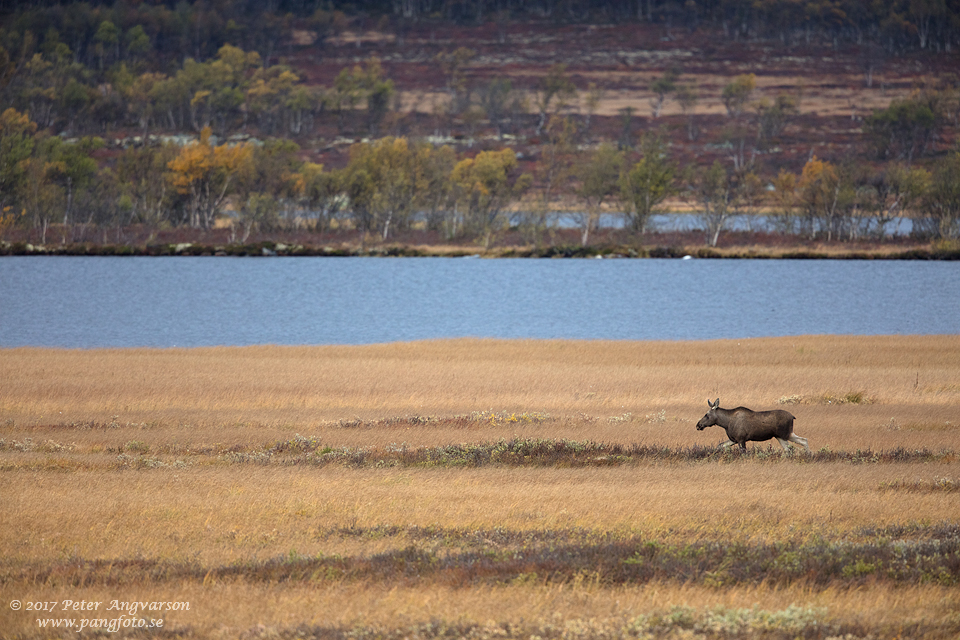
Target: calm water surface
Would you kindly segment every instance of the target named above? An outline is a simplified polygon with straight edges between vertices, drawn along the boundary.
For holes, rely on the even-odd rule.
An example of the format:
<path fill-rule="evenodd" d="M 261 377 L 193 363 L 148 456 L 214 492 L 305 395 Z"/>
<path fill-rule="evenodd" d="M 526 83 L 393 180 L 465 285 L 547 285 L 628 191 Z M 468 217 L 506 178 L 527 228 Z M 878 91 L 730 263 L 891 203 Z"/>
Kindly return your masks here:
<path fill-rule="evenodd" d="M 610 339 L 702 339 L 813 334 L 960 334 L 960 263 L 910 261 L 670 260 L 580 260 L 400 258 L 220 258 L 0 257 L 0 347 L 31 346 L 71 347 L 192 346 L 269 344 L 358 344 L 454 337 Z"/>

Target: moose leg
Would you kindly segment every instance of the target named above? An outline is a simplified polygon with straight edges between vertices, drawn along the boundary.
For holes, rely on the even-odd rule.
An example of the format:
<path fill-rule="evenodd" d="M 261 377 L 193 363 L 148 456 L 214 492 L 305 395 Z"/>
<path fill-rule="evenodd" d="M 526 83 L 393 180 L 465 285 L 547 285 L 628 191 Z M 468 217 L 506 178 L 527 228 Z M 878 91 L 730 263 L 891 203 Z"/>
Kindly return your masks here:
<path fill-rule="evenodd" d="M 732 441 L 727 441 L 722 443 L 719 448 L 726 449 L 737 444 L 734 441 L 730 440 Z"/>
<path fill-rule="evenodd" d="M 795 443 L 799 444 L 803 446 L 807 453 L 811 453 L 806 439 L 799 436 L 795 434 L 791 434 L 789 441 Z"/>
<path fill-rule="evenodd" d="M 775 438 L 782 448 L 785 453 L 790 454 L 791 450 L 787 440 L 782 439 L 778 437 Z"/>

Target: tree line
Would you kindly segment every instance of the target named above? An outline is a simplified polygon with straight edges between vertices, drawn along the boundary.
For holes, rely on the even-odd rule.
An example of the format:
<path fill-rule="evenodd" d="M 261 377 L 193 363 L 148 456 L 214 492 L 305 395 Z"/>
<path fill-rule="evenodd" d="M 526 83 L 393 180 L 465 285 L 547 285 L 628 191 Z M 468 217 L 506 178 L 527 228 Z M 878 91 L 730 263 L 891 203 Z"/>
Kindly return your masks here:
<path fill-rule="evenodd" d="M 179 226 L 207 230 L 225 219 L 233 242 L 245 242 L 251 233 L 295 229 L 351 234 L 385 240 L 414 227 L 431 229 L 450 239 L 469 238 L 489 247 L 506 228 L 517 229 L 530 244 L 540 244 L 557 223 L 555 212 L 562 207 L 570 211 L 584 246 L 599 228 L 602 215 L 618 216 L 626 229 L 642 235 L 652 216 L 669 196 L 696 203 L 706 232 L 705 243 L 715 246 L 728 218 L 765 202 L 782 231 L 828 240 L 883 238 L 896 217 L 912 216 L 916 232 L 931 238 L 960 238 L 960 153 L 952 152 L 932 170 L 895 160 L 875 170 L 863 165 L 838 165 L 812 157 L 797 175 L 781 169 L 769 193 L 753 161 L 729 168 L 719 160 L 706 167 L 683 167 L 671 158 L 666 143 L 649 133 L 635 149 L 625 150 L 608 141 L 588 150 L 577 146 L 570 117 L 553 115 L 544 127 L 545 140 L 540 158 L 525 171 L 509 147 L 459 155 L 450 147 L 393 136 L 352 145 L 346 167 L 332 169 L 301 159 L 297 143 L 277 138 L 261 144 L 220 142 L 206 126 L 194 144 L 134 147 L 122 151 L 113 163 L 99 164 L 95 158 L 103 139 L 87 136 L 70 143 L 38 127 L 27 115 L 9 107 L 0 116 L 0 238 L 15 224 L 29 230 L 38 243 L 123 242 L 125 230 L 134 224 L 159 229 Z"/>
<path fill-rule="evenodd" d="M 244 240 L 253 232 L 305 226 L 320 232 L 349 230 L 384 239 L 419 224 L 448 238 L 471 237 L 489 245 L 505 227 L 516 227 L 530 243 L 542 243 L 560 208 L 570 211 L 585 246 L 606 214 L 620 217 L 625 227 L 641 235 L 666 198 L 683 198 L 701 209 L 708 244 L 715 244 L 731 215 L 774 204 L 781 230 L 833 240 L 884 236 L 895 217 L 914 216 L 916 232 L 927 237 L 957 238 L 957 153 L 929 170 L 913 165 L 934 147 L 944 127 L 960 118 L 960 92 L 956 86 L 924 87 L 865 118 L 862 139 L 880 168 L 811 159 L 798 175 L 761 165 L 756 152 L 773 144 L 799 113 L 799 94 L 755 100 L 756 79 L 751 73 L 734 77 L 720 96 L 729 118 L 723 134 L 728 160 L 701 167 L 680 167 L 663 141 L 648 133 L 637 144 L 632 107 L 622 110 L 620 139 L 598 146 L 590 144 L 591 117 L 604 92 L 593 84 L 580 92 L 562 64 L 554 65 L 528 87 L 519 88 L 503 77 L 476 84 L 466 72 L 476 52 L 463 47 L 435 56 L 446 81 L 448 101 L 435 110 L 436 128 L 451 130 L 454 120 L 472 137 L 480 127 L 492 128 L 500 142 L 524 127 L 539 141 L 535 162 L 520 162 L 515 153 L 495 143 L 477 153 L 460 153 L 404 135 L 394 87 L 376 56 L 342 70 L 330 86 L 308 86 L 277 55 L 295 18 L 324 37 L 342 29 L 348 17 L 332 3 L 266 3 L 271 16 L 288 10 L 280 24 L 263 17 L 261 5 L 225 2 L 217 4 L 15 4 L 0 33 L 0 232 L 16 224 L 30 229 L 43 244 L 55 228 L 61 242 L 78 241 L 112 229 L 119 243 L 125 226 L 210 228 L 227 213 L 233 239 Z M 387 137 L 352 147 L 346 167 L 331 168 L 303 160 L 299 146 L 285 137 L 308 134 L 322 120 L 343 132 Z M 701 135 L 692 111 L 699 99 L 697 87 L 673 68 L 650 82 L 652 123 L 669 100 L 677 101 L 685 115 L 687 138 Z M 403 19 L 452 14 L 479 3 L 403 2 L 352 5 Z M 140 145 L 104 162 L 101 134 L 121 125 L 138 129 Z M 152 132 L 196 132 L 200 141 L 186 146 L 146 144 Z M 499 12 L 546 13 L 548 3 L 502 2 Z M 589 6 L 590 16 L 615 11 L 613 4 L 573 2 L 549 11 Z M 249 129 L 271 137 L 266 143 L 242 143 L 229 137 Z M 635 18 L 665 20 L 654 2 Z"/>
<path fill-rule="evenodd" d="M 324 39 L 344 29 L 351 19 L 333 3 L 267 3 L 268 11 L 290 10 L 280 18 L 252 4 L 224 0 L 214 4 L 74 3 L 50 6 L 26 4 L 0 21 L 0 107 L 17 109 L 43 128 L 51 127 L 68 136 L 110 133 L 113 129 L 138 127 L 143 137 L 154 131 L 198 131 L 209 125 L 218 136 L 255 128 L 261 135 L 298 136 L 311 134 L 319 124 L 334 122 L 339 133 L 380 135 L 392 114 L 396 125 L 398 92 L 376 57 L 342 71 L 329 86 L 307 85 L 296 71 L 282 62 L 278 52 L 291 46 L 294 24 L 316 34 L 315 49 L 322 51 Z M 444 75 L 449 101 L 434 108 L 438 129 L 450 129 L 454 120 L 470 135 L 486 122 L 501 137 L 532 121 L 534 135 L 539 137 L 550 113 L 582 109 L 587 127 L 604 91 L 593 84 L 579 93 L 562 65 L 554 65 L 540 78 L 521 88 L 505 77 L 478 83 L 467 72 L 476 51 L 462 47 L 436 55 L 435 62 Z M 958 120 L 957 85 L 945 93 L 925 92 L 925 101 L 901 101 L 898 112 L 888 111 L 867 123 L 880 155 L 906 148 L 921 156 L 947 118 Z M 775 139 L 798 111 L 798 96 L 780 94 L 773 100 L 751 101 L 756 79 L 748 74 L 737 77 L 723 89 L 722 102 L 733 119 L 753 110 L 760 139 Z M 667 100 L 674 100 L 689 114 L 698 102 L 697 87 L 682 80 L 678 69 L 669 69 L 647 87 L 656 95 L 650 111 L 656 120 Z M 929 26 L 939 20 L 960 24 L 960 15 L 952 17 L 948 0 L 912 0 L 908 6 L 871 5 L 877 19 L 921 14 L 920 6 L 931 5 L 917 22 L 941 34 L 950 29 Z M 383 9 L 386 28 L 401 28 L 394 13 L 403 13 L 408 2 L 368 3 L 365 10 Z M 448 15 L 466 2 L 410 2 L 419 11 L 432 7 L 429 16 Z M 549 3 L 501 2 L 500 12 L 543 13 Z M 867 84 L 882 54 L 865 46 L 862 63 Z M 791 3 L 791 11 L 824 12 L 824 3 Z M 688 119 L 688 137 L 695 139 L 699 131 L 693 118 Z M 622 114 L 627 128 L 634 113 L 628 109 Z M 603 2 L 586 13 L 607 11 Z M 949 38 L 940 43 L 945 50 L 952 46 Z M 751 12 L 764 4 L 751 2 Z M 804 24 L 798 16 L 790 25 Z M 567 2 L 565 12 L 578 3 Z"/>
<path fill-rule="evenodd" d="M 269 62 L 284 44 L 284 33 L 294 20 L 317 31 L 320 40 L 344 27 L 347 18 L 368 17 L 379 20 L 378 26 L 401 32 L 420 21 L 450 21 L 463 24 L 480 24 L 493 21 L 504 26 L 515 20 L 544 20 L 562 23 L 655 22 L 671 29 L 712 29 L 730 39 L 764 39 L 774 43 L 873 43 L 886 52 L 897 53 L 912 50 L 950 50 L 960 37 L 960 3 L 955 0 L 824 0 L 800 2 L 793 0 L 614 0 L 355 0 L 349 3 L 336 0 L 221 0 L 190 3 L 172 0 L 148 3 L 126 0 L 53 3 L 39 1 L 1 0 L 0 14 L 9 12 L 7 50 L 11 33 L 31 33 L 40 38 L 54 29 L 80 62 L 149 54 L 163 60 L 211 57 L 224 43 L 256 51 Z"/>

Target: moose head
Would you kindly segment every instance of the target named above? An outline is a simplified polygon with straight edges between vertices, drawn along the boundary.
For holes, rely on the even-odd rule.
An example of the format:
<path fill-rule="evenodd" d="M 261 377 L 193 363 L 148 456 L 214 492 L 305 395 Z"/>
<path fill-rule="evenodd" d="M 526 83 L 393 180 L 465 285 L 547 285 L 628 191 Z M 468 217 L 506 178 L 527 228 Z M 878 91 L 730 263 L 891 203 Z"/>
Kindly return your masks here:
<path fill-rule="evenodd" d="M 697 430 L 701 431 L 708 427 L 713 426 L 717 424 L 717 410 L 719 407 L 719 398 L 717 398 L 716 402 L 712 403 L 708 400 L 709 411 L 700 419 L 696 426 Z"/>

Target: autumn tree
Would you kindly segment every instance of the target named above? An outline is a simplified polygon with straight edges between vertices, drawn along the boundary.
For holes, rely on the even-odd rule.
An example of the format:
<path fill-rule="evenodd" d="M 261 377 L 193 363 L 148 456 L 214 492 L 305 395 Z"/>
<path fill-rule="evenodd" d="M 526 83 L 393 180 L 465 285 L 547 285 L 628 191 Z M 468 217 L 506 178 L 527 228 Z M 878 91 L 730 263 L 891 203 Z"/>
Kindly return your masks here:
<path fill-rule="evenodd" d="M 739 117 L 746 106 L 753 92 L 756 88 L 756 76 L 753 74 L 743 74 L 737 76 L 723 88 L 721 95 L 721 99 L 730 117 Z"/>
<path fill-rule="evenodd" d="M 299 210 L 299 202 L 305 188 L 303 177 L 299 172 L 301 162 L 298 157 L 299 146 L 290 140 L 275 139 L 253 148 L 251 159 L 236 176 L 234 189 L 237 220 L 242 230 L 242 239 L 244 243 L 252 230 L 271 231 L 293 222 Z"/>
<path fill-rule="evenodd" d="M 23 211 L 18 211 L 11 207 L 0 208 L 0 241 L 4 240 L 7 232 L 15 226 L 23 215 Z"/>
<path fill-rule="evenodd" d="M 12 98 L 8 104 L 29 115 L 30 119 L 41 129 L 53 126 L 65 117 L 69 119 L 72 115 L 65 110 L 71 107 L 84 108 L 89 101 L 89 92 L 90 70 L 74 61 L 69 48 L 55 47 L 52 53 L 45 55 L 38 53 L 25 57 L 16 64 L 16 72 L 5 92 Z M 74 100 L 79 97 L 85 101 L 79 105 Z M 69 84 L 69 92 L 65 92 Z"/>
<path fill-rule="evenodd" d="M 346 203 L 343 193 L 344 172 L 335 170 L 325 171 L 323 165 L 311 162 L 305 162 L 299 171 L 303 185 L 301 205 L 306 217 L 314 219 L 313 228 L 316 232 L 325 232 L 330 230 Z"/>
<path fill-rule="evenodd" d="M 466 67 L 477 54 L 476 50 L 465 47 L 459 47 L 451 52 L 440 52 L 435 58 L 446 79 L 446 87 L 450 97 L 447 110 L 450 115 L 458 115 L 469 107 L 470 101 L 470 88 L 467 81 Z"/>
<path fill-rule="evenodd" d="M 936 28 L 949 12 L 946 0 L 911 0 L 908 4 L 908 13 L 916 30 L 919 45 L 921 49 L 926 49 Z"/>
<path fill-rule="evenodd" d="M 452 206 L 453 192 L 451 177 L 453 169 L 457 162 L 456 152 L 449 145 L 433 148 L 425 148 L 430 153 L 423 153 L 420 168 L 421 173 L 420 208 L 429 229 L 442 231 L 445 237 L 450 238 L 455 237 L 459 231 L 457 217 Z"/>
<path fill-rule="evenodd" d="M 710 167 L 700 170 L 694 185 L 697 203 L 702 207 L 700 217 L 704 223 L 709 246 L 717 246 L 719 235 L 726 221 L 730 217 L 732 210 L 732 191 L 727 170 L 722 165 L 719 161 L 715 161 Z"/>
<path fill-rule="evenodd" d="M 559 114 L 576 102 L 577 96 L 577 90 L 567 73 L 565 64 L 556 64 L 551 66 L 546 75 L 539 79 L 534 88 L 534 104 L 539 114 L 535 135 L 540 136 L 546 123 L 550 112 Z"/>
<path fill-rule="evenodd" d="M 406 227 L 417 208 L 423 185 L 423 173 L 422 168 L 425 158 L 432 151 L 428 145 L 412 145 L 404 138 L 387 137 L 368 144 L 358 144 L 351 147 L 350 160 L 344 174 L 344 183 L 356 224 L 362 232 L 377 231 L 382 240 L 387 240 L 392 229 Z"/>
<path fill-rule="evenodd" d="M 19 112 L 11 107 L 0 113 L 0 214 L 10 207 L 15 206 L 22 191 L 25 186 L 26 170 L 24 163 L 32 155 L 35 144 L 34 134 L 37 128 L 27 115 Z"/>
<path fill-rule="evenodd" d="M 73 220 L 77 201 L 83 202 L 86 190 L 97 184 L 94 178 L 98 170 L 97 162 L 91 157 L 92 153 L 104 146 L 104 141 L 96 137 L 85 137 L 73 142 L 52 144 L 48 148 L 48 153 L 51 159 L 62 162 L 62 173 L 60 177 L 61 185 L 64 190 L 65 200 L 62 223 L 64 228 L 64 233 Z M 89 209 L 91 198 L 86 198 L 85 204 Z"/>
<path fill-rule="evenodd" d="M 40 235 L 40 243 L 46 243 L 48 230 L 52 224 L 58 223 L 62 233 L 61 242 L 70 241 L 75 203 L 79 197 L 82 203 L 84 191 L 95 185 L 93 178 L 97 171 L 97 164 L 89 155 L 104 145 L 100 138 L 88 137 L 70 141 L 42 132 L 34 136 L 32 143 L 21 143 L 11 148 L 12 154 L 20 158 L 13 173 L 11 183 L 18 187 L 18 201 Z M 4 128 L 27 131 L 31 128 L 14 114 L 4 113 Z M 29 146 L 29 155 L 24 154 Z"/>
<path fill-rule="evenodd" d="M 248 144 L 232 146 L 226 145 L 214 146 L 211 142 L 211 129 L 207 127 L 202 130 L 198 143 L 187 145 L 168 164 L 168 179 L 172 187 L 188 197 L 189 225 L 194 228 L 210 229 L 224 207 L 227 199 L 236 185 L 238 174 L 249 170 L 252 163 L 252 147 Z"/>
<path fill-rule="evenodd" d="M 348 117 L 362 100 L 361 81 L 362 69 L 356 65 L 353 69 L 345 68 L 340 71 L 334 81 L 332 91 L 327 95 L 331 106 L 337 115 L 338 126 L 341 133 L 345 131 Z"/>
<path fill-rule="evenodd" d="M 930 184 L 922 200 L 922 210 L 926 217 L 918 226 L 927 230 L 933 237 L 951 240 L 960 239 L 960 153 L 952 152 L 943 162 L 939 163 L 932 175 Z"/>
<path fill-rule="evenodd" d="M 6 88 L 17 69 L 16 63 L 11 57 L 7 49 L 0 43 L 0 91 Z"/>
<path fill-rule="evenodd" d="M 249 75 L 261 66 L 260 55 L 255 52 L 246 52 L 236 46 L 224 45 L 219 49 L 215 60 L 208 62 L 197 62 L 191 58 L 187 59 L 176 75 L 177 87 L 171 87 L 175 92 L 183 96 L 189 106 L 190 123 L 196 131 L 214 125 L 221 134 L 236 124 L 242 116 L 242 107 L 245 102 L 245 91 Z"/>
<path fill-rule="evenodd" d="M 169 144 L 157 147 L 132 147 L 123 151 L 117 159 L 115 172 L 120 185 L 120 199 L 131 223 L 140 223 L 152 226 L 159 226 L 165 223 L 176 224 L 181 222 L 170 215 L 172 211 L 179 210 L 176 190 L 170 187 L 168 179 L 157 179 L 168 171 L 168 164 L 180 153 L 175 146 Z"/>
<path fill-rule="evenodd" d="M 810 237 L 814 239 L 819 231 L 825 232 L 828 242 L 836 236 L 839 240 L 846 227 L 846 218 L 853 203 L 856 195 L 852 184 L 842 172 L 833 164 L 819 160 L 815 155 L 805 165 L 797 183 L 798 205 L 805 220 Z"/>
<path fill-rule="evenodd" d="M 457 163 L 453 170 L 451 178 L 457 195 L 457 205 L 462 212 L 465 229 L 482 237 L 484 247 L 489 248 L 495 234 L 501 230 L 506 221 L 504 215 L 507 206 L 529 188 L 532 178 L 527 174 L 518 175 L 516 155 L 511 149 L 504 149 L 499 151 L 482 151 L 473 158 L 466 158 Z"/>
<path fill-rule="evenodd" d="M 142 24 L 136 24 L 125 32 L 124 36 L 125 50 L 128 58 L 132 61 L 135 68 L 142 70 L 147 58 L 151 52 L 152 48 L 151 40 Z"/>
<path fill-rule="evenodd" d="M 899 159 L 911 163 L 914 158 L 923 155 L 938 135 L 943 123 L 942 95 L 936 92 L 918 93 L 906 99 L 894 99 L 886 109 L 878 110 L 865 119 L 863 131 L 879 159 Z"/>
<path fill-rule="evenodd" d="M 584 131 L 584 135 L 588 135 L 591 127 L 592 119 L 598 108 L 606 93 L 603 87 L 592 82 L 588 84 L 587 91 L 584 102 L 584 122 L 583 127 Z"/>
<path fill-rule="evenodd" d="M 284 105 L 287 111 L 289 119 L 288 125 L 289 131 L 296 135 L 301 134 L 305 130 L 309 131 L 312 126 L 314 114 L 317 110 L 319 105 L 323 105 L 324 91 L 322 87 L 309 87 L 302 85 L 297 85 L 287 95 Z"/>
<path fill-rule="evenodd" d="M 578 166 L 579 188 L 577 194 L 585 206 L 585 211 L 578 214 L 581 233 L 581 245 L 587 246 L 591 232 L 599 226 L 599 220 L 603 205 L 620 194 L 620 177 L 624 162 L 624 154 L 611 143 L 603 142 Z"/>
<path fill-rule="evenodd" d="M 699 131 L 696 121 L 693 117 L 693 112 L 699 99 L 696 89 L 693 85 L 686 84 L 678 87 L 675 93 L 675 97 L 679 104 L 682 112 L 687 121 L 687 132 L 688 140 L 693 141 L 699 137 Z"/>
<path fill-rule="evenodd" d="M 774 209 L 770 217 L 777 231 L 781 233 L 791 234 L 797 232 L 797 204 L 798 200 L 797 185 L 798 177 L 793 173 L 781 168 L 778 174 L 772 181 L 773 190 L 772 197 L 774 204 Z"/>
<path fill-rule="evenodd" d="M 95 47 L 99 60 L 99 69 L 102 71 L 105 65 L 105 60 L 119 57 L 120 29 L 112 22 L 108 20 L 104 20 L 99 26 L 94 36 Z"/>
<path fill-rule="evenodd" d="M 784 93 L 779 93 L 773 101 L 761 99 L 756 106 L 758 118 L 758 133 L 757 137 L 761 144 L 766 143 L 779 137 L 791 119 L 799 113 L 799 102 L 798 97 Z"/>
<path fill-rule="evenodd" d="M 886 227 L 896 219 L 912 215 L 922 202 L 931 185 L 931 175 L 925 168 L 909 167 L 901 163 L 896 162 L 868 175 L 857 190 L 861 205 L 870 216 L 874 227 L 872 233 L 882 241 L 886 235 Z"/>
<path fill-rule="evenodd" d="M 550 213 L 555 210 L 555 203 L 565 195 L 570 193 L 568 186 L 575 175 L 576 151 L 576 126 L 569 117 L 552 116 L 545 129 L 545 139 L 535 166 L 534 178 L 539 191 L 534 208 L 522 214 L 521 224 L 522 230 L 527 240 L 539 244 L 543 233 L 546 229 Z"/>
<path fill-rule="evenodd" d="M 367 107 L 367 127 L 369 132 L 374 135 L 378 133 L 381 125 L 390 108 L 391 100 L 395 94 L 395 90 L 393 81 L 385 77 L 382 67 L 378 58 L 369 59 L 361 87 L 365 92 Z"/>
<path fill-rule="evenodd" d="M 123 93 L 127 101 L 127 109 L 136 119 L 141 129 L 141 135 L 145 138 L 148 134 L 151 123 L 155 122 L 158 114 L 156 88 L 168 78 L 163 74 L 147 72 L 139 75 L 126 87 Z"/>
<path fill-rule="evenodd" d="M 131 223 L 132 210 L 121 196 L 122 186 L 115 171 L 109 166 L 97 168 L 87 188 L 77 192 L 75 209 L 71 226 L 69 230 L 72 242 L 82 242 L 86 240 L 87 234 L 99 231 L 99 238 L 105 243 L 111 240 L 117 243 L 123 242 L 123 228 Z"/>
<path fill-rule="evenodd" d="M 21 195 L 24 211 L 38 233 L 40 244 L 46 244 L 47 234 L 51 224 L 66 210 L 66 194 L 63 184 L 67 166 L 60 152 L 63 143 L 61 139 L 42 134 L 37 137 L 36 145 L 32 154 L 20 162 L 23 171 L 24 185 Z"/>
<path fill-rule="evenodd" d="M 387 113 L 394 90 L 393 82 L 385 77 L 379 58 L 371 57 L 365 64 L 342 69 L 334 81 L 334 86 L 328 97 L 338 117 L 338 123 L 342 132 L 345 128 L 347 116 L 362 103 L 366 102 L 367 127 L 370 132 L 376 131 Z"/>
<path fill-rule="evenodd" d="M 666 147 L 660 138 L 648 135 L 641 142 L 641 159 L 626 169 L 620 180 L 620 197 L 626 206 L 625 213 L 628 228 L 641 234 L 645 232 L 650 217 L 655 211 L 657 206 L 675 191 L 676 166 L 667 158 Z"/>
<path fill-rule="evenodd" d="M 651 100 L 651 104 L 654 118 L 659 118 L 668 95 L 677 91 L 677 82 L 680 75 L 678 70 L 670 68 L 663 75 L 653 80 L 650 85 L 650 89 L 654 96 Z"/>
<path fill-rule="evenodd" d="M 495 78 L 479 90 L 479 103 L 490 123 L 496 129 L 498 138 L 502 140 L 504 134 L 508 128 L 514 126 L 517 118 L 526 111 L 526 105 L 522 96 L 514 89 L 511 80 L 504 78 Z"/>
<path fill-rule="evenodd" d="M 254 116 L 261 131 L 268 133 L 274 132 L 281 126 L 285 107 L 291 94 L 299 81 L 299 77 L 295 73 L 285 66 L 277 65 L 269 68 L 260 68 L 255 71 L 246 88 L 245 103 L 250 114 Z"/>

